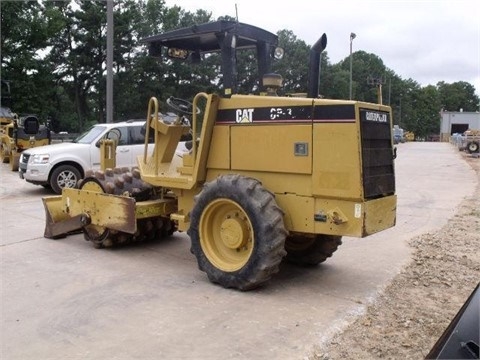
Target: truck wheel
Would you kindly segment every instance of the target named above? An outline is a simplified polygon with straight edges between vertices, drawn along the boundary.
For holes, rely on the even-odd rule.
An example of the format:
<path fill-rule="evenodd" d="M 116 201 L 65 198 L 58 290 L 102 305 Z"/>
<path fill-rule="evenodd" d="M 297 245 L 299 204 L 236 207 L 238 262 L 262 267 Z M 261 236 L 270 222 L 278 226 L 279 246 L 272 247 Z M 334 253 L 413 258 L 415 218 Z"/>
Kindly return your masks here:
<path fill-rule="evenodd" d="M 313 237 L 299 236 L 291 236 L 287 237 L 285 247 L 287 253 L 286 260 L 289 262 L 301 265 L 316 265 L 323 262 L 333 254 L 342 243 L 341 236 L 325 235 L 321 234 Z"/>
<path fill-rule="evenodd" d="M 475 141 L 472 141 L 467 144 L 467 149 L 470 154 L 479 152 L 479 143 Z"/>
<path fill-rule="evenodd" d="M 226 175 L 206 184 L 200 194 L 195 197 L 195 204 L 191 213 L 191 223 L 188 233 L 192 241 L 191 252 L 196 256 L 199 268 L 206 273 L 210 281 L 217 283 L 226 288 L 234 288 L 242 290 L 248 290 L 258 287 L 270 279 L 271 275 L 277 272 L 282 259 L 286 254 L 284 247 L 287 232 L 284 226 L 282 210 L 278 207 L 273 194 L 266 190 L 259 181 L 237 175 Z"/>
<path fill-rule="evenodd" d="M 61 194 L 63 188 L 76 188 L 77 184 L 81 177 L 80 171 L 75 167 L 71 165 L 61 165 L 53 170 L 50 179 L 50 184 L 53 191 L 57 194 Z"/>

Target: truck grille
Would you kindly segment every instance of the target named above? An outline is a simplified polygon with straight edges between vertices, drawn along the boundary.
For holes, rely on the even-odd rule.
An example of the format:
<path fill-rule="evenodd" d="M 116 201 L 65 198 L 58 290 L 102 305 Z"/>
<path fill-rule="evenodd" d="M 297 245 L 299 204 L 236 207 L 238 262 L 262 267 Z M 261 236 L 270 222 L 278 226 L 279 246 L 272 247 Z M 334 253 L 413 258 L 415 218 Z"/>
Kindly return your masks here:
<path fill-rule="evenodd" d="M 390 114 L 387 112 L 375 111 L 367 109 L 360 109 L 360 119 L 362 150 L 362 168 L 364 195 L 366 199 L 371 199 L 394 194 L 395 192 L 394 163 L 391 137 L 392 133 L 390 125 Z"/>

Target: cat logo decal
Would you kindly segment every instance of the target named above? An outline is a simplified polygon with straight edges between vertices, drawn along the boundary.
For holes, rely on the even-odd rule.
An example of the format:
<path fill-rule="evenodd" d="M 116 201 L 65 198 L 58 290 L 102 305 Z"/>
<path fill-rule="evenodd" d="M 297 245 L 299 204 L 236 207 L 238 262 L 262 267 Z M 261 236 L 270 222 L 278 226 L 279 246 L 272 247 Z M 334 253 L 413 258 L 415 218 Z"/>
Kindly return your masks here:
<path fill-rule="evenodd" d="M 236 112 L 236 123 L 252 123 L 253 121 L 253 113 L 254 109 L 237 109 Z"/>

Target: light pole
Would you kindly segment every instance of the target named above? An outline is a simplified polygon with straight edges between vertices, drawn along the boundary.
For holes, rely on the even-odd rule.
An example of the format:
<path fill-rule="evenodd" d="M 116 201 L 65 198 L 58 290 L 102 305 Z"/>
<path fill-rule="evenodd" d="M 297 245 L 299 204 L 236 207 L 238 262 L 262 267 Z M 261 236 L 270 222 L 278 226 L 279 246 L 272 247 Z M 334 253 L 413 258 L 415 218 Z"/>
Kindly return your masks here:
<path fill-rule="evenodd" d="M 352 45 L 353 41 L 356 37 L 356 34 L 352 32 L 350 35 L 350 73 L 349 92 L 349 98 L 351 101 L 352 97 Z"/>

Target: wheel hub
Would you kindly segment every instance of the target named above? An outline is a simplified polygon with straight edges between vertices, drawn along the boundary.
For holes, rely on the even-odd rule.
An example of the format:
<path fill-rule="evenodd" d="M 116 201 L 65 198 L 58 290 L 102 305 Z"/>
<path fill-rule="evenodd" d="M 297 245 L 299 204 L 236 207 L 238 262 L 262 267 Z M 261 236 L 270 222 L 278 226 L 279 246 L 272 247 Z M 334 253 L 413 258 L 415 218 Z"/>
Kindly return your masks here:
<path fill-rule="evenodd" d="M 241 207 L 236 202 L 223 198 L 212 201 L 204 211 L 200 220 L 201 245 L 207 258 L 218 268 L 224 271 L 236 271 L 243 267 L 248 261 L 253 251 L 254 245 L 254 236 L 252 226 L 247 215 Z"/>
<path fill-rule="evenodd" d="M 247 235 L 248 229 L 245 223 L 241 221 L 241 219 L 237 217 L 229 217 L 223 221 L 220 231 L 220 235 L 222 240 L 226 247 L 233 249 L 238 249 L 244 246 L 248 239 Z"/>

